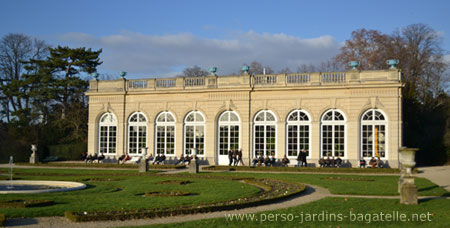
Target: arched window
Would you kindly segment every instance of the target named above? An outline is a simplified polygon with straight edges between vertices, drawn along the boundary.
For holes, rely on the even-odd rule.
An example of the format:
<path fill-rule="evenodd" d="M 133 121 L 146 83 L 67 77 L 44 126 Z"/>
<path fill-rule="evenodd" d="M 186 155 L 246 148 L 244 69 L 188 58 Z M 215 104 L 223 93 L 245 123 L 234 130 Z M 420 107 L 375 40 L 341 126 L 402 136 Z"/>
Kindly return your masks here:
<path fill-rule="evenodd" d="M 156 117 L 155 134 L 155 150 L 157 154 L 164 154 L 170 156 L 175 154 L 175 119 L 173 115 L 169 112 L 162 112 Z"/>
<path fill-rule="evenodd" d="M 370 109 L 363 114 L 361 118 L 361 157 L 366 158 L 376 157 L 385 158 L 386 156 L 386 149 L 387 141 L 386 143 L 387 121 L 385 116 L 381 110 L 374 109 Z"/>
<path fill-rule="evenodd" d="M 115 154 L 116 152 L 117 130 L 117 119 L 114 114 L 110 113 L 105 113 L 100 117 L 99 126 L 99 144 L 98 151 L 99 153 L 110 154 Z"/>
<path fill-rule="evenodd" d="M 191 154 L 191 149 L 196 147 L 197 151 L 197 155 L 204 155 L 204 151 L 205 129 L 205 119 L 202 113 L 198 111 L 191 111 L 186 117 L 184 123 L 184 127 L 185 127 L 184 131 L 185 133 L 184 138 L 185 154 Z"/>
<path fill-rule="evenodd" d="M 307 151 L 307 155 L 310 156 L 310 151 L 311 123 L 311 119 L 308 114 L 308 113 L 302 110 L 294 110 L 288 115 L 287 120 L 287 126 L 286 130 L 287 140 L 287 156 L 294 157 L 298 156 L 299 152 L 304 149 Z"/>
<path fill-rule="evenodd" d="M 341 111 L 337 110 L 329 110 L 323 114 L 321 121 L 321 142 L 322 154 L 321 152 L 322 157 L 332 156 L 339 157 L 346 157 L 346 119 L 344 115 Z"/>
<path fill-rule="evenodd" d="M 142 153 L 142 148 L 146 148 L 147 146 L 147 138 L 146 140 L 147 132 L 147 119 L 144 114 L 140 112 L 136 112 L 131 115 L 128 121 L 128 153 L 131 155 L 141 155 Z"/>
<path fill-rule="evenodd" d="M 254 156 L 258 156 L 260 155 L 267 156 L 272 155 L 276 156 L 276 124 L 277 120 L 273 112 L 269 110 L 262 110 L 255 115 L 254 122 Z"/>
<path fill-rule="evenodd" d="M 236 150 L 240 149 L 240 121 L 239 117 L 237 113 L 233 111 L 225 111 L 220 115 L 218 124 L 219 128 L 219 155 L 228 155 L 228 150 Z M 228 160 L 227 156 L 225 160 Z"/>

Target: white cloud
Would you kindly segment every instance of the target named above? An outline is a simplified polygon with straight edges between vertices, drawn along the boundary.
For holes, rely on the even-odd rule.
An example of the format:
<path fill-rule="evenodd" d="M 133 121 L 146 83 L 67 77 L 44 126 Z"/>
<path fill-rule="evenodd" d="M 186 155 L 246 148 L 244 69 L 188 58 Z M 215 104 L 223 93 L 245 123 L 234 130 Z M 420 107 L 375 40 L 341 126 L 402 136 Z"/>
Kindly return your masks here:
<path fill-rule="evenodd" d="M 125 71 L 129 72 L 130 77 L 136 76 L 143 77 L 157 77 L 174 75 L 185 67 L 198 65 L 206 69 L 213 66 L 217 66 L 219 75 L 224 75 L 238 72 L 243 63 L 249 64 L 253 61 L 257 61 L 276 70 L 288 67 L 294 70 L 301 64 L 318 64 L 335 56 L 338 52 L 341 45 L 333 37 L 328 35 L 310 39 L 304 39 L 282 33 L 278 34 L 260 33 L 251 31 L 235 33 L 226 39 L 214 39 L 197 37 L 192 34 L 148 35 L 146 34 L 125 32 L 120 34 L 98 37 L 82 33 L 68 33 L 57 37 L 60 41 L 76 45 L 104 49 L 101 57 L 103 64 L 100 70 L 112 72 Z"/>

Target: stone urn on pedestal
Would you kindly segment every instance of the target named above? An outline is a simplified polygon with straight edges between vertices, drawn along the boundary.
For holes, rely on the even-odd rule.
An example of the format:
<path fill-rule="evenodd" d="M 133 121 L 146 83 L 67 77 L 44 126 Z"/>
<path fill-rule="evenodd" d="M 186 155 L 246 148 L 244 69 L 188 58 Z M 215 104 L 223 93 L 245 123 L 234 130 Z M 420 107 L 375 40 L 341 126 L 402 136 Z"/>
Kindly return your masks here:
<path fill-rule="evenodd" d="M 141 148 L 141 152 L 143 156 L 142 157 L 139 164 L 139 172 L 148 172 L 149 170 L 149 166 L 148 162 L 147 153 L 148 148 Z"/>
<path fill-rule="evenodd" d="M 401 172 L 401 176 L 398 182 L 399 185 L 400 201 L 401 204 L 418 204 L 418 194 L 417 187 L 414 182 L 414 177 L 412 173 L 412 169 L 415 165 L 415 153 L 419 150 L 416 148 L 409 148 L 403 147 L 399 149 L 400 158 L 401 168 L 402 166 Z"/>
<path fill-rule="evenodd" d="M 38 158 L 36 153 L 37 149 L 37 146 L 34 144 L 32 144 L 31 147 L 32 153 L 29 159 L 29 163 L 32 164 L 38 163 Z"/>
<path fill-rule="evenodd" d="M 199 165 L 197 159 L 197 150 L 196 148 L 192 148 L 191 150 L 191 154 L 193 157 L 190 163 L 189 168 L 189 173 L 198 173 L 199 171 Z"/>

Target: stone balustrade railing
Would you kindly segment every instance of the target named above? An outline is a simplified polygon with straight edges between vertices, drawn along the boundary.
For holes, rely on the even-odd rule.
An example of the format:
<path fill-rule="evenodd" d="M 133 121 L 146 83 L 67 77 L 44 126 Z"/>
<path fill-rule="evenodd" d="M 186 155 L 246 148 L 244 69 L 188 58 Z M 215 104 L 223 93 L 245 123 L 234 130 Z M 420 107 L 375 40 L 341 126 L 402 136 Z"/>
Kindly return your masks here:
<path fill-rule="evenodd" d="M 189 90 L 202 89 L 225 88 L 249 88 L 272 87 L 312 86 L 335 86 L 353 84 L 361 84 L 377 82 L 401 82 L 401 72 L 398 70 L 379 70 L 377 71 L 359 71 L 337 72 L 294 73 L 288 74 L 249 75 L 217 76 L 195 77 L 162 78 L 152 79 L 122 79 L 105 81 L 93 80 L 90 81 L 90 92 L 137 91 L 162 90 Z"/>

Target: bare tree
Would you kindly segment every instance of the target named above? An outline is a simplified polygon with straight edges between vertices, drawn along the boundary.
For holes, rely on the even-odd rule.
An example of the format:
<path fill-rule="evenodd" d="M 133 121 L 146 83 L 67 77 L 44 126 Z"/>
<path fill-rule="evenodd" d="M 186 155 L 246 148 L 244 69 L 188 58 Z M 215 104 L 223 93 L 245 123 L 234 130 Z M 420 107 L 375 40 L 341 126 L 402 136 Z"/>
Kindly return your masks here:
<path fill-rule="evenodd" d="M 181 74 L 180 76 L 189 77 L 199 77 L 208 76 L 209 74 L 209 72 L 203 69 L 196 65 L 193 67 L 189 68 L 189 67 L 184 69 L 183 72 L 182 76 Z"/>
<path fill-rule="evenodd" d="M 286 67 L 282 69 L 277 73 L 284 74 L 288 74 L 293 72 L 287 67 Z"/>
<path fill-rule="evenodd" d="M 2 113 L 9 123 L 11 119 L 11 115 L 20 115 L 18 111 L 26 111 L 30 109 L 30 98 L 27 94 L 30 88 L 25 81 L 26 79 L 22 77 L 26 70 L 27 61 L 31 59 L 42 59 L 48 55 L 49 50 L 49 46 L 43 41 L 35 39 L 23 34 L 7 34 L 0 41 L 0 96 L 2 107 Z"/>

